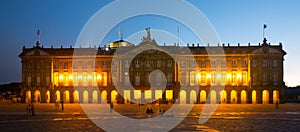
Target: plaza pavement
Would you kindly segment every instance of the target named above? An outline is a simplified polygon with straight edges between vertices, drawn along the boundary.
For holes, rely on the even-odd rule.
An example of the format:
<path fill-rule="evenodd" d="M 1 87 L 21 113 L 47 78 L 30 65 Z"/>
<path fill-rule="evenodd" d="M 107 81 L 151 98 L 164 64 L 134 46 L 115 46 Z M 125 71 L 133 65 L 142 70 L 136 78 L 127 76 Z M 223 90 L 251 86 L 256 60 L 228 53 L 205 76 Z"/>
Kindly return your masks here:
<path fill-rule="evenodd" d="M 203 124 L 198 124 L 199 116 L 204 106 L 203 104 L 196 104 L 191 111 L 184 119 L 183 121 L 170 131 L 290 131 L 300 131 L 300 104 L 280 104 L 278 109 L 276 109 L 275 104 L 220 104 L 211 117 L 209 117 L 208 121 Z M 34 103 L 36 116 L 31 117 L 26 114 L 26 108 L 27 104 L 0 104 L 0 131 L 69 131 L 104 131 L 96 125 L 90 118 L 97 118 L 97 116 L 89 118 L 82 109 L 79 104 L 64 104 L 64 110 L 62 111 L 60 107 L 56 108 L 54 104 L 44 104 Z M 159 110 L 167 110 L 171 105 L 150 105 L 138 106 L 134 104 L 115 104 L 113 109 L 125 116 L 138 119 L 143 118 L 151 118 L 159 115 L 158 114 Z M 84 104 L 88 107 L 92 107 L 107 108 L 107 110 L 102 110 L 102 113 L 96 113 L 96 115 L 101 115 L 101 117 L 110 118 L 118 118 L 109 112 L 109 105 L 93 104 Z M 145 113 L 147 107 L 152 107 L 155 113 L 150 115 Z M 176 113 L 174 117 L 168 117 L 171 119 L 176 117 L 180 117 L 180 113 Z M 186 107 L 189 105 L 175 105 L 179 107 Z M 158 128 L 161 126 L 150 126 L 153 128 Z"/>

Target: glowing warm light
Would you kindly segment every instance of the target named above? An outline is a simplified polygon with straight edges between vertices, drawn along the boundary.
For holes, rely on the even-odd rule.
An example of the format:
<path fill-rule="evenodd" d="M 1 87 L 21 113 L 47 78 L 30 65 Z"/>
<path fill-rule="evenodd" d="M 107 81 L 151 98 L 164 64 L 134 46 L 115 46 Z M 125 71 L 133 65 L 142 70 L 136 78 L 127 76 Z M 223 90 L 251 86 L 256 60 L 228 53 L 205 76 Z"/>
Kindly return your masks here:
<path fill-rule="evenodd" d="M 71 75 L 69 75 L 69 79 L 72 80 L 73 80 L 73 76 Z"/>
<path fill-rule="evenodd" d="M 140 99 L 141 97 L 141 90 L 134 90 L 134 99 Z"/>
<path fill-rule="evenodd" d="M 221 77 L 221 75 L 219 74 L 217 74 L 217 79 L 220 79 Z"/>
<path fill-rule="evenodd" d="M 201 75 L 200 77 L 200 73 L 197 73 L 196 75 L 197 79 L 200 79 Z"/>
<path fill-rule="evenodd" d="M 78 79 L 81 80 L 82 78 L 82 76 L 80 75 L 78 75 Z"/>
<path fill-rule="evenodd" d="M 90 75 L 88 75 L 88 80 L 91 80 L 92 78 L 92 76 Z"/>
<path fill-rule="evenodd" d="M 97 75 L 97 80 L 101 80 L 102 78 L 102 76 L 101 75 Z"/>
<path fill-rule="evenodd" d="M 208 78 L 211 78 L 211 74 L 207 74 L 206 77 L 206 78 L 210 79 Z"/>
<path fill-rule="evenodd" d="M 241 79 L 242 78 L 242 74 L 240 73 L 238 73 L 237 76 L 238 79 Z"/>
<path fill-rule="evenodd" d="M 166 99 L 170 100 L 171 99 L 173 98 L 173 90 L 166 90 Z"/>
<path fill-rule="evenodd" d="M 231 74 L 229 72 L 227 75 L 227 79 L 230 79 L 231 78 Z"/>
<path fill-rule="evenodd" d="M 64 78 L 64 77 L 61 73 L 59 76 L 59 80 L 63 80 Z"/>
<path fill-rule="evenodd" d="M 145 90 L 145 99 L 151 99 L 153 97 L 151 96 L 152 94 L 151 95 L 152 91 L 150 90 Z"/>

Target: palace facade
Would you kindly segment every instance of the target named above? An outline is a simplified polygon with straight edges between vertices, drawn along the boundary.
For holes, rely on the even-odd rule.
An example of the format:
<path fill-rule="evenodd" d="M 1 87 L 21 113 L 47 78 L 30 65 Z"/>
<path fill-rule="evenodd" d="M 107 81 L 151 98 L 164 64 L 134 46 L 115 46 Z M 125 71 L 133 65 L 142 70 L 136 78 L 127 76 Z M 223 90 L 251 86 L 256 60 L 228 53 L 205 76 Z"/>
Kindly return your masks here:
<path fill-rule="evenodd" d="M 66 48 L 62 47 L 58 48 L 44 48 L 38 41 L 33 48 L 27 48 L 23 47 L 23 51 L 20 55 L 22 66 L 22 77 L 21 94 L 23 103 L 33 102 L 50 103 L 63 101 L 67 103 L 133 103 L 174 102 L 183 104 L 189 103 L 272 103 L 284 101 L 283 63 L 286 52 L 283 50 L 281 42 L 277 45 L 270 45 L 265 38 L 262 44 L 243 46 L 232 46 L 223 44 L 216 46 L 201 46 L 192 44 L 185 47 L 181 47 L 177 45 L 169 46 L 159 46 L 147 31 L 147 35 L 143 38 L 141 43 L 136 46 L 123 40 L 111 43 L 104 47 L 74 48 Z M 214 49 L 218 50 L 222 49 L 223 52 L 214 52 Z M 143 46 L 150 47 L 150 49 L 142 49 Z M 181 51 L 191 51 L 189 53 Z M 209 54 L 206 49 L 210 50 Z"/>

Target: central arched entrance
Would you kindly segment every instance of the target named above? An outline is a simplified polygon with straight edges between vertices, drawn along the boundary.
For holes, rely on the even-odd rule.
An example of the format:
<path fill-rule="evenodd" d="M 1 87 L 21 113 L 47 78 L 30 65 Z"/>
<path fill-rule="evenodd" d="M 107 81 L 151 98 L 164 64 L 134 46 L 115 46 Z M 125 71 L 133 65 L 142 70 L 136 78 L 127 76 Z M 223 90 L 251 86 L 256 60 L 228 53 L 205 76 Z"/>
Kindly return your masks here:
<path fill-rule="evenodd" d="M 41 97 L 39 89 L 38 91 L 37 89 L 34 93 L 34 102 L 37 102 L 35 103 L 40 102 L 41 102 Z"/>
<path fill-rule="evenodd" d="M 101 102 L 102 104 L 106 104 L 107 102 L 107 91 L 105 90 L 104 89 L 101 93 Z"/>
<path fill-rule="evenodd" d="M 50 103 L 50 92 L 49 89 L 46 93 L 46 103 Z"/>
<path fill-rule="evenodd" d="M 70 94 L 68 90 L 64 91 L 64 96 L 63 97 L 65 98 L 63 99 L 65 103 L 69 103 L 70 101 Z"/>
<path fill-rule="evenodd" d="M 117 103 L 117 96 L 118 92 L 117 94 L 116 90 L 113 90 L 111 93 L 111 102 L 116 103 Z"/>
<path fill-rule="evenodd" d="M 256 104 L 257 102 L 256 95 L 257 97 L 256 92 L 254 89 L 252 92 L 252 104 Z"/>
<path fill-rule="evenodd" d="M 28 103 L 31 103 L 31 91 L 27 90 L 29 91 L 26 91 L 26 101 L 24 102 Z"/>
<path fill-rule="evenodd" d="M 88 97 L 89 99 L 88 95 L 89 97 L 88 92 L 86 89 L 83 93 L 83 103 L 89 103 Z"/>
<path fill-rule="evenodd" d="M 264 104 L 268 104 L 269 102 L 269 91 L 267 90 L 263 90 L 262 95 L 262 103 Z"/>
<path fill-rule="evenodd" d="M 220 93 L 220 99 L 221 103 L 227 103 L 227 92 L 224 90 L 223 89 Z"/>
<path fill-rule="evenodd" d="M 186 104 L 186 91 L 185 90 L 181 90 L 180 93 L 180 104 Z"/>
<path fill-rule="evenodd" d="M 57 90 L 55 94 L 56 96 L 56 100 L 54 101 L 59 103 L 61 99 L 60 96 L 60 91 Z"/>
<path fill-rule="evenodd" d="M 216 104 L 217 103 L 216 98 L 216 91 L 215 90 L 211 90 L 210 95 L 210 103 L 212 104 Z"/>
<path fill-rule="evenodd" d="M 73 101 L 74 103 L 78 103 L 79 101 L 79 93 L 76 89 L 73 93 Z"/>
<path fill-rule="evenodd" d="M 236 104 L 237 102 L 237 91 L 236 90 L 232 90 L 231 93 L 231 102 L 232 104 Z"/>
<path fill-rule="evenodd" d="M 242 90 L 241 93 L 241 102 L 242 104 L 246 104 L 247 102 L 247 95 L 245 90 Z"/>
<path fill-rule="evenodd" d="M 205 90 L 201 90 L 200 93 L 200 103 L 205 103 L 206 101 L 206 91 Z"/>
<path fill-rule="evenodd" d="M 197 99 L 196 95 L 196 91 L 195 90 L 191 90 L 190 93 L 190 104 L 192 104 L 196 103 Z"/>
<path fill-rule="evenodd" d="M 280 95 L 278 90 L 274 90 L 273 93 L 273 103 L 274 103 L 278 102 L 279 104 L 280 100 Z"/>
<path fill-rule="evenodd" d="M 92 94 L 92 103 L 96 103 L 94 104 L 98 103 L 98 93 L 95 89 Z"/>

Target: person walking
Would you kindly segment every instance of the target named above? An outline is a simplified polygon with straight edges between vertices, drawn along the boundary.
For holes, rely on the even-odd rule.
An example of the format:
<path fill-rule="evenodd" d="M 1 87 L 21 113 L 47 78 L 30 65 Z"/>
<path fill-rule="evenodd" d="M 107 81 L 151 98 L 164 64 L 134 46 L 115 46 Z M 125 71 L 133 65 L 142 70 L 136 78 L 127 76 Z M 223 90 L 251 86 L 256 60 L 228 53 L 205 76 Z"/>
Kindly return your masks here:
<path fill-rule="evenodd" d="M 64 109 L 64 102 L 65 101 L 61 100 L 61 104 L 62 112 Z"/>
<path fill-rule="evenodd" d="M 34 116 L 35 114 L 34 104 L 32 102 L 31 104 L 31 116 Z"/>
<path fill-rule="evenodd" d="M 112 112 L 113 106 L 113 102 L 111 102 L 110 105 L 110 112 Z"/>

